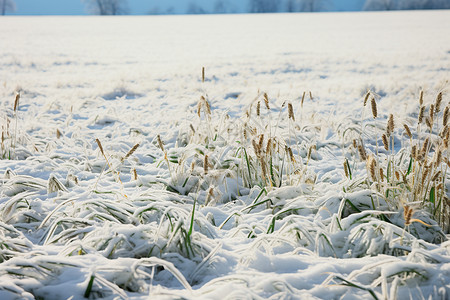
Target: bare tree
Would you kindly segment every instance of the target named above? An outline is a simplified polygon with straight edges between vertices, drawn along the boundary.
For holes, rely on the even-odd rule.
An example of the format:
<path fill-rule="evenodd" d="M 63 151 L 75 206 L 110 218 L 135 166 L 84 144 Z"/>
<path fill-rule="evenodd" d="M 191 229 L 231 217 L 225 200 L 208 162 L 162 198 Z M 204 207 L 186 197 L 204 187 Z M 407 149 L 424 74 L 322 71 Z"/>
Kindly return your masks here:
<path fill-rule="evenodd" d="M 217 0 L 214 5 L 214 13 L 225 13 L 227 12 L 225 4 L 223 0 Z"/>
<path fill-rule="evenodd" d="M 92 14 L 105 15 L 118 15 L 125 14 L 127 13 L 127 9 L 126 0 L 84 0 L 84 2 L 88 5 L 88 9 Z"/>
<path fill-rule="evenodd" d="M 206 12 L 201 6 L 193 2 L 191 2 L 188 7 L 187 10 L 187 14 L 205 14 Z"/>
<path fill-rule="evenodd" d="M 367 0 L 365 4 L 363 9 L 366 10 L 392 10 L 396 9 L 396 1 L 394 0 Z"/>
<path fill-rule="evenodd" d="M 313 12 L 326 10 L 330 8 L 330 1 L 328 0 L 287 0 L 285 8 L 287 12 Z"/>
<path fill-rule="evenodd" d="M 446 9 L 450 8 L 450 0 L 367 0 L 364 6 L 363 10 L 399 10 L 422 9 Z"/>
<path fill-rule="evenodd" d="M 268 0 L 250 0 L 249 2 L 249 6 L 250 12 L 255 13 L 262 13 L 277 12 L 278 10 L 278 1 Z"/>
<path fill-rule="evenodd" d="M 325 0 L 299 0 L 297 1 L 298 3 L 299 11 L 306 12 L 314 12 L 323 10 L 327 8 L 327 1 Z"/>
<path fill-rule="evenodd" d="M 0 5 L 1 15 L 5 15 L 7 11 L 14 11 L 16 8 L 15 4 L 13 0 L 0 0 Z"/>

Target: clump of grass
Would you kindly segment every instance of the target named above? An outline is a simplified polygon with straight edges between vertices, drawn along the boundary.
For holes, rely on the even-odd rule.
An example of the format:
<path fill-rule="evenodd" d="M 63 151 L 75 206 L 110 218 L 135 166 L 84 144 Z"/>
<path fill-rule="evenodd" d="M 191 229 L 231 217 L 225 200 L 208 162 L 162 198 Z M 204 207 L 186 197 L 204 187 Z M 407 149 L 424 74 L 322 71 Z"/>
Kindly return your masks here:
<path fill-rule="evenodd" d="M 447 123 L 449 115 L 449 103 L 442 111 L 443 92 L 439 92 L 434 103 L 424 106 L 424 92 L 420 91 L 417 125 L 411 127 L 407 124 L 403 124 L 403 128 L 396 128 L 394 115 L 389 113 L 385 132 L 381 132 L 381 140 L 385 152 L 380 152 L 377 147 L 375 152 L 367 156 L 363 143 L 357 145 L 361 160 L 366 161 L 368 184 L 385 198 L 391 210 L 398 211 L 404 207 L 409 208 L 411 204 L 428 212 L 444 230 L 448 233 L 450 229 L 449 223 L 450 213 L 446 194 L 447 170 L 450 165 L 449 158 L 448 142 L 450 131 Z M 371 101 L 372 116 L 375 120 L 379 116 L 374 96 Z M 400 150 L 394 143 L 397 134 L 407 138 L 402 140 L 402 146 Z M 405 226 L 409 228 L 411 217 L 408 213 L 405 217 Z M 369 91 L 364 98 L 364 103 L 366 103 L 370 93 Z M 424 225 L 429 223 L 415 219 Z M 438 230 L 433 227 L 425 230 Z M 424 121 L 427 127 L 421 126 Z M 428 110 L 428 116 L 424 115 Z M 348 167 L 344 170 L 348 173 Z"/>

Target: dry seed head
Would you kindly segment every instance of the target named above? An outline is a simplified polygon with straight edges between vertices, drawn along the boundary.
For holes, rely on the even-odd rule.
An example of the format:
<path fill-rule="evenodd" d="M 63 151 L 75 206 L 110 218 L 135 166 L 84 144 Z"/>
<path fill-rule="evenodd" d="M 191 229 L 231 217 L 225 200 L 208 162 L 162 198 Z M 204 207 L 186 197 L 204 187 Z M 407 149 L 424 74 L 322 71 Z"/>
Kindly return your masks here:
<path fill-rule="evenodd" d="M 258 145 L 259 150 L 260 148 L 260 152 L 263 148 L 264 136 L 264 134 L 261 134 L 259 138 Z"/>
<path fill-rule="evenodd" d="M 205 104 L 206 109 L 206 113 L 209 115 L 211 115 L 211 109 L 209 101 L 204 97 L 202 95 L 201 97 Z"/>
<path fill-rule="evenodd" d="M 295 159 L 291 148 L 289 147 L 287 148 L 288 152 L 291 162 L 295 163 Z"/>
<path fill-rule="evenodd" d="M 267 109 L 270 110 L 269 101 L 267 93 L 264 93 L 264 102 Z"/>
<path fill-rule="evenodd" d="M 205 67 L 202 67 L 202 81 L 204 84 L 205 80 Z"/>
<path fill-rule="evenodd" d="M 443 119 L 443 126 L 446 126 L 448 122 L 449 114 L 449 108 L 447 105 L 444 110 Z"/>
<path fill-rule="evenodd" d="M 103 155 L 105 155 L 104 152 L 102 145 L 99 139 L 97 137 L 96 142 L 97 143 L 100 150 Z"/>
<path fill-rule="evenodd" d="M 404 214 L 405 226 L 409 226 L 411 224 L 411 220 L 413 213 L 413 209 L 410 207 L 406 205 L 404 205 Z"/>
<path fill-rule="evenodd" d="M 163 152 L 165 151 L 163 143 L 159 134 L 157 136 L 157 140 L 159 147 Z"/>
<path fill-rule="evenodd" d="M 139 143 L 135 144 L 128 152 L 128 153 L 124 156 L 123 161 L 130 157 L 137 149 L 140 145 Z"/>
<path fill-rule="evenodd" d="M 443 97 L 442 90 L 437 96 L 435 103 L 435 111 L 437 114 L 440 110 L 440 108 L 442 100 L 442 95 Z"/>
<path fill-rule="evenodd" d="M 256 110 L 256 114 L 259 118 L 260 116 L 260 101 L 257 102 Z"/>
<path fill-rule="evenodd" d="M 435 107 L 433 103 L 432 105 L 431 103 L 429 111 L 429 116 L 431 123 L 433 122 L 434 118 Z"/>
<path fill-rule="evenodd" d="M 424 92 L 422 89 L 420 92 L 420 96 L 419 101 L 421 107 L 423 104 L 423 98 Z"/>
<path fill-rule="evenodd" d="M 58 130 L 60 129 L 56 129 L 56 136 L 58 140 L 61 136 L 62 135 L 60 131 Z"/>
<path fill-rule="evenodd" d="M 393 133 L 395 126 L 393 114 L 390 114 L 389 117 L 387 125 L 387 130 L 388 136 Z"/>
<path fill-rule="evenodd" d="M 14 112 L 16 112 L 19 106 L 20 94 L 21 93 L 17 93 L 15 97 L 14 106 Z"/>
<path fill-rule="evenodd" d="M 303 108 L 304 99 L 305 99 L 306 92 L 304 91 L 302 96 L 301 103 L 301 107 Z"/>
<path fill-rule="evenodd" d="M 422 186 L 424 182 L 427 177 L 428 177 L 429 169 L 428 167 L 425 167 L 423 172 L 422 181 Z"/>
<path fill-rule="evenodd" d="M 367 158 L 366 152 L 364 146 L 362 145 L 358 145 L 358 150 L 361 160 L 365 161 Z"/>
<path fill-rule="evenodd" d="M 395 176 L 398 182 L 400 179 L 400 173 L 397 171 L 395 171 Z"/>
<path fill-rule="evenodd" d="M 343 164 L 345 175 L 348 179 L 349 177 L 349 172 L 348 174 L 347 164 L 345 160 Z"/>
<path fill-rule="evenodd" d="M 447 149 L 448 149 L 449 145 L 448 143 L 449 141 L 450 130 L 447 130 L 446 135 L 443 141 L 444 143 L 444 148 Z"/>
<path fill-rule="evenodd" d="M 192 124 L 190 124 L 190 128 L 195 135 L 195 133 L 196 132 Z"/>
<path fill-rule="evenodd" d="M 201 110 L 203 103 L 202 101 L 198 101 L 197 110 L 197 114 L 200 119 L 201 116 Z"/>
<path fill-rule="evenodd" d="M 411 151 L 411 155 L 415 160 L 417 156 L 417 145 L 414 144 L 412 147 Z"/>
<path fill-rule="evenodd" d="M 383 134 L 382 136 L 382 140 L 384 147 L 386 151 L 389 151 L 389 144 L 388 139 L 386 135 L 387 134 Z"/>
<path fill-rule="evenodd" d="M 426 124 L 431 131 L 432 128 L 432 119 L 430 117 L 426 117 L 425 120 Z"/>
<path fill-rule="evenodd" d="M 381 181 L 384 181 L 384 175 L 383 168 L 380 167 L 379 170 L 380 177 Z"/>
<path fill-rule="evenodd" d="M 406 132 L 406 133 L 410 139 L 412 138 L 412 134 L 408 125 L 406 124 L 403 125 Z"/>
<path fill-rule="evenodd" d="M 435 174 L 432 178 L 432 182 L 437 181 L 441 173 L 439 170 L 436 174 L 435 172 Z"/>
<path fill-rule="evenodd" d="M 365 96 L 364 101 L 364 107 L 365 107 L 369 98 L 370 94 L 370 90 L 368 90 Z"/>
<path fill-rule="evenodd" d="M 266 153 L 267 155 L 271 155 L 272 151 L 272 140 L 270 137 L 269 140 L 267 142 L 266 149 Z"/>
<path fill-rule="evenodd" d="M 442 160 L 442 152 L 440 148 L 439 147 L 436 151 L 436 157 L 435 166 L 437 167 L 441 164 Z"/>
<path fill-rule="evenodd" d="M 262 170 L 262 173 L 264 181 L 266 180 L 267 176 L 266 164 L 264 158 L 265 157 L 260 157 L 261 166 Z"/>
<path fill-rule="evenodd" d="M 421 152 L 425 154 L 427 152 L 429 141 L 429 137 L 427 137 L 426 140 L 425 140 L 421 150 Z"/>
<path fill-rule="evenodd" d="M 356 139 L 353 139 L 352 143 L 355 150 L 356 148 L 357 150 L 357 144 Z"/>
<path fill-rule="evenodd" d="M 310 90 L 309 92 L 310 100 L 313 100 L 312 92 Z"/>
<path fill-rule="evenodd" d="M 133 180 L 137 180 L 138 178 L 137 172 L 135 168 L 132 169 Z"/>
<path fill-rule="evenodd" d="M 443 160 L 447 165 L 449 168 L 450 166 L 450 162 L 445 156 Z"/>
<path fill-rule="evenodd" d="M 377 118 L 377 107 L 376 102 L 374 97 L 372 97 L 371 101 L 371 105 L 373 117 L 374 119 Z"/>
<path fill-rule="evenodd" d="M 254 151 L 257 157 L 258 156 L 259 158 L 260 154 L 260 150 L 259 146 L 253 138 L 252 141 L 252 145 L 254 149 Z"/>
<path fill-rule="evenodd" d="M 425 111 L 425 106 L 421 106 L 420 109 L 419 115 L 418 117 L 418 121 L 420 125 L 423 121 L 423 119 Z"/>
<path fill-rule="evenodd" d="M 367 160 L 367 166 L 369 170 L 372 180 L 376 181 L 377 180 L 376 175 L 376 161 L 373 156 L 374 155 L 370 155 Z"/>
<path fill-rule="evenodd" d="M 294 114 L 293 110 L 293 107 L 291 103 L 289 101 L 288 106 L 288 110 L 289 118 L 293 120 L 294 122 L 295 120 Z"/>
<path fill-rule="evenodd" d="M 208 172 L 208 155 L 205 155 L 204 158 L 204 165 L 203 163 L 204 167 L 204 173 L 207 174 Z"/>

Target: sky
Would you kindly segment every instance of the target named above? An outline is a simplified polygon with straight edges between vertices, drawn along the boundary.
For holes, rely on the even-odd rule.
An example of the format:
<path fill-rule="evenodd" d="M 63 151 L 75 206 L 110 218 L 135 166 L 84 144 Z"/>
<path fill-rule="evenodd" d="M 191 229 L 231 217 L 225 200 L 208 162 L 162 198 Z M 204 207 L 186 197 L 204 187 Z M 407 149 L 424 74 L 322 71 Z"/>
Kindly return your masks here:
<path fill-rule="evenodd" d="M 7 12 L 11 15 L 83 15 L 87 14 L 85 5 L 79 0 L 38 0 L 15 0 L 16 6 L 16 12 Z M 147 14 L 156 7 L 160 8 L 165 7 L 164 8 L 172 6 L 176 7 L 180 7 L 180 11 L 185 9 L 181 7 L 186 7 L 189 3 L 193 2 L 211 6 L 212 0 L 158 0 L 128 0 L 127 2 L 130 15 L 138 15 Z M 360 10 L 365 0 L 333 0 L 336 10 Z M 241 9 L 245 9 L 244 0 L 240 0 L 236 1 L 232 0 L 231 2 L 236 2 L 237 9 L 238 13 Z"/>

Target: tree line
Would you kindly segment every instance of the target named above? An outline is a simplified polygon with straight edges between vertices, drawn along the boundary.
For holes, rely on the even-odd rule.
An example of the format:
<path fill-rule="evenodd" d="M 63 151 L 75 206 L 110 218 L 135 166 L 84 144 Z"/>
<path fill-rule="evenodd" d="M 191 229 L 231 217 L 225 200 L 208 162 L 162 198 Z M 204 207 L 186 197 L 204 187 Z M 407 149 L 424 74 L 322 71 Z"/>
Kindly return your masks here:
<path fill-rule="evenodd" d="M 248 0 L 248 12 L 253 13 L 288 12 L 313 12 L 327 10 L 332 10 L 332 0 Z M 418 9 L 450 9 L 450 0 L 366 0 L 362 10 L 395 10 Z M 119 15 L 128 13 L 127 0 L 81 0 L 84 4 L 90 14 L 103 15 Z M 3 16 L 7 11 L 13 12 L 16 8 L 14 0 L 0 0 L 0 11 Z M 212 13 L 224 13 L 229 12 L 227 9 L 227 0 L 215 0 L 214 8 Z M 195 2 L 191 2 L 186 12 L 195 14 L 204 13 L 208 12 L 199 5 L 195 4 Z"/>

